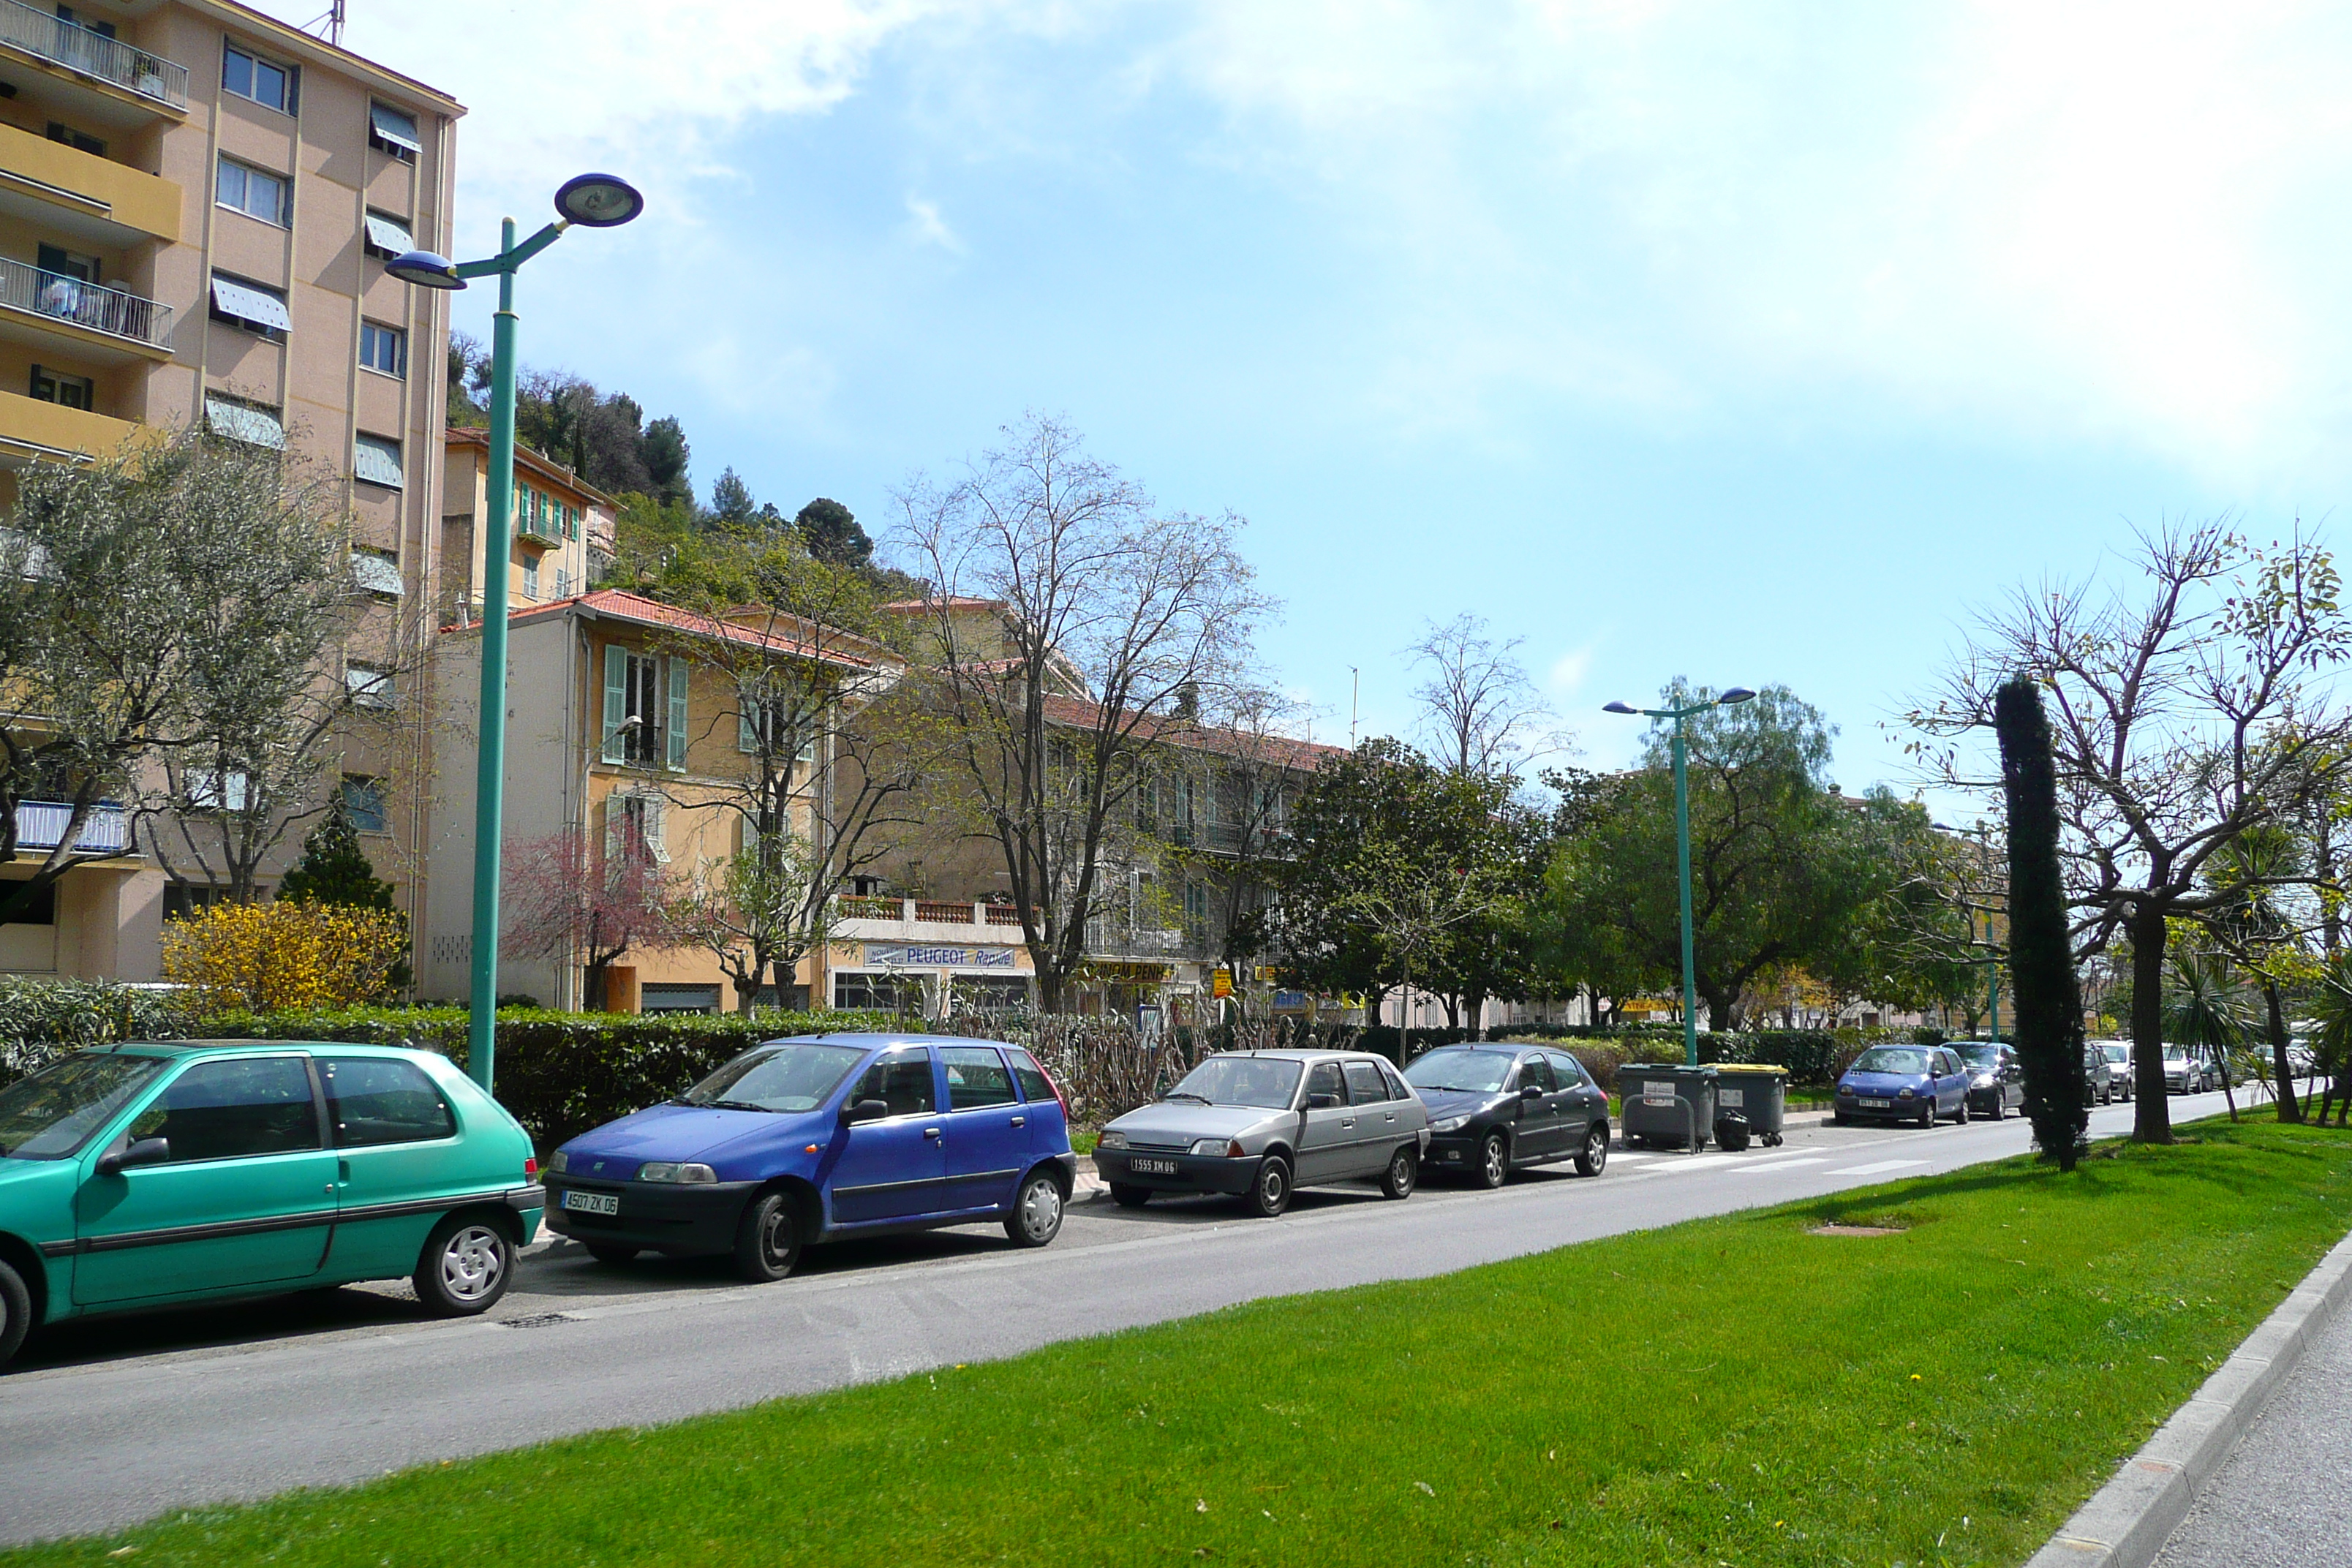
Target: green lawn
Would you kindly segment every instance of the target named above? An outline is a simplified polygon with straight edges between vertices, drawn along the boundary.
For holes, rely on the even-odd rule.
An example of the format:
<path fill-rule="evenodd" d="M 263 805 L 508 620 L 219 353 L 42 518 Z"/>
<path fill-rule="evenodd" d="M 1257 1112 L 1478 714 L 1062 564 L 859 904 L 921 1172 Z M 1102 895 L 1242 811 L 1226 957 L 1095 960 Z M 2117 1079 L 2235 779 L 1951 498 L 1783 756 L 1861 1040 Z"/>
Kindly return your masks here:
<path fill-rule="evenodd" d="M 115 1537 L 0 1555 L 0 1564 L 99 1563 L 128 1546 L 136 1568 L 226 1563 L 575 1567 L 629 1563 L 1454 1564 L 2020 1563 L 2179 1404 L 2352 1224 L 2352 1137 L 2253 1122 L 2198 1125 L 2192 1145 L 2103 1150 L 2074 1177 L 2017 1161 L 1829 1199 L 1609 1239 L 1437 1279 L 1257 1303 L 1190 1321 L 667 1427 L 608 1433 L 251 1507 L 186 1514 Z M 1833 1218 L 1905 1227 L 1887 1237 L 1813 1237 L 1807 1227 Z"/>

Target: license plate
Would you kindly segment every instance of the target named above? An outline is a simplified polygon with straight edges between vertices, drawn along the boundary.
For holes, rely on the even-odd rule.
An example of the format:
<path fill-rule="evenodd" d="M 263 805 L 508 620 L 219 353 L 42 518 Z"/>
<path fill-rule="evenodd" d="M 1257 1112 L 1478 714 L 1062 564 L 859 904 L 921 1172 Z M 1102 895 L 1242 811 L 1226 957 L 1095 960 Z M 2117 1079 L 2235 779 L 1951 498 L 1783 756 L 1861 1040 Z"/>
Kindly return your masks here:
<path fill-rule="evenodd" d="M 576 1191 L 566 1191 L 563 1195 L 563 1207 L 569 1211 L 614 1216 L 619 1213 L 619 1195 Z"/>
<path fill-rule="evenodd" d="M 1131 1157 L 1129 1162 L 1130 1169 L 1139 1174 L 1172 1175 L 1177 1173 L 1177 1163 L 1172 1159 L 1166 1159 L 1141 1157 Z"/>
<path fill-rule="evenodd" d="M 1883 1099 L 1862 1098 L 1858 1102 L 1861 1107 L 1872 1109 L 1890 1109 L 1892 1104 L 1890 1100 Z"/>

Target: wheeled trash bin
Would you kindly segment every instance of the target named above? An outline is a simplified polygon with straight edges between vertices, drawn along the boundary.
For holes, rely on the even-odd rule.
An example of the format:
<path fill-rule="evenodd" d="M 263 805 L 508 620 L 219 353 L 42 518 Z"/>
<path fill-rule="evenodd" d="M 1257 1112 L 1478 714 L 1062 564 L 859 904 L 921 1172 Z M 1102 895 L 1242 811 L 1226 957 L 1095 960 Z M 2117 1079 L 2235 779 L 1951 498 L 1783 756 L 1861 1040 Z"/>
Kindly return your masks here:
<path fill-rule="evenodd" d="M 1704 1145 L 1716 1121 L 1717 1068 L 1709 1065 L 1697 1068 L 1660 1064 L 1630 1064 L 1618 1068 L 1616 1076 L 1621 1100 L 1621 1127 L 1630 1147 L 1654 1143 L 1675 1147 Z"/>
<path fill-rule="evenodd" d="M 1751 1137 L 1772 1148 L 1782 1142 L 1785 1111 L 1787 1069 L 1774 1065 L 1719 1064 L 1716 1067 L 1717 1100 L 1713 1124 L 1718 1147 L 1734 1152 L 1744 1149 Z"/>

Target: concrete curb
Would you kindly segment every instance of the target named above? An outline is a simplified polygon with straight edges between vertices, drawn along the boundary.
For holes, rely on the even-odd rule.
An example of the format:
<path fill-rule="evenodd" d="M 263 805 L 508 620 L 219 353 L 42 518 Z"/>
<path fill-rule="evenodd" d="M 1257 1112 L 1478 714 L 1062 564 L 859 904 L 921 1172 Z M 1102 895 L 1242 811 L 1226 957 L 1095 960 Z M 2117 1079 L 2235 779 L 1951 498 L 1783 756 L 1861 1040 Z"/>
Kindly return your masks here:
<path fill-rule="evenodd" d="M 2026 1568 L 2147 1568 L 2187 1514 L 2196 1497 L 2230 1455 L 2244 1430 L 2336 1314 L 2352 1301 L 2352 1236 L 2340 1242 L 2158 1433 L 2030 1561 Z"/>

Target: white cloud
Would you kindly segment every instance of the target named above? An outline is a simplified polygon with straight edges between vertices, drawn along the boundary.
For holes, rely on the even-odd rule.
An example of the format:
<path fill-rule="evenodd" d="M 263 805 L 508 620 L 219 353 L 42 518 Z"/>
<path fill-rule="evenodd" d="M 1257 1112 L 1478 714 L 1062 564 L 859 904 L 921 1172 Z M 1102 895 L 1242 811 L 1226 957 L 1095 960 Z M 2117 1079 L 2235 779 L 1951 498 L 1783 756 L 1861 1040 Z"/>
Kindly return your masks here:
<path fill-rule="evenodd" d="M 1590 670 L 1594 652 L 1594 645 L 1589 643 L 1561 656 L 1550 667 L 1548 676 L 1549 687 L 1563 695 L 1573 695 L 1581 688 Z"/>
<path fill-rule="evenodd" d="M 912 219 L 912 233 L 918 244 L 933 245 L 959 256 L 965 254 L 966 245 L 943 219 L 936 203 L 909 195 L 906 199 L 906 207 Z"/>

